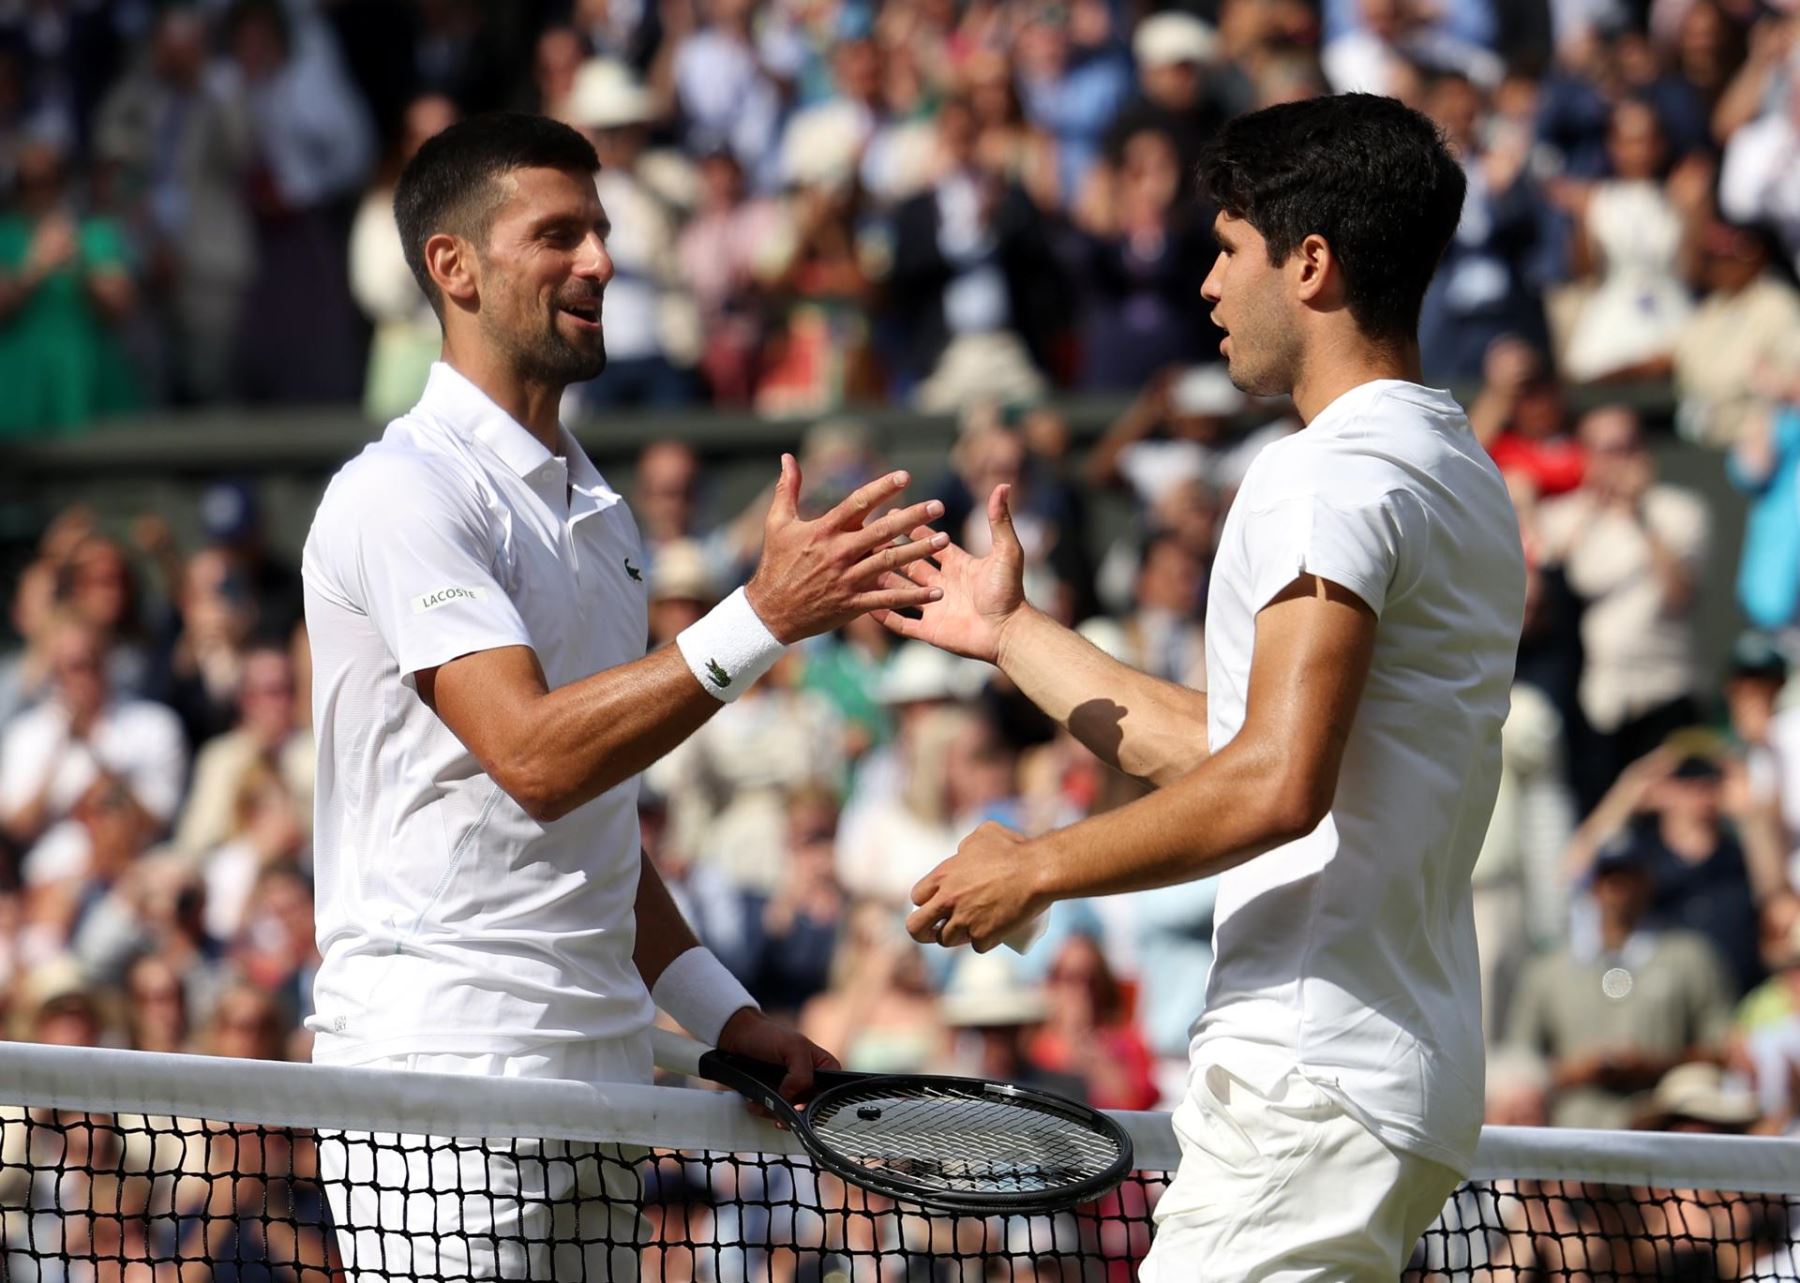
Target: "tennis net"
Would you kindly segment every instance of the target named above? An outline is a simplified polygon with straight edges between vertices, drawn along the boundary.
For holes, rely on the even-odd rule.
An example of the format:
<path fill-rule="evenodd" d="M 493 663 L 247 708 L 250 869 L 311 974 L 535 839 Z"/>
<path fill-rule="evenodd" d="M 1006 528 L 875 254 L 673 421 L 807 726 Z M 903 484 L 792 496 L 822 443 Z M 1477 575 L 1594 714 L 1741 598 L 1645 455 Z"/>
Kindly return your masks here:
<path fill-rule="evenodd" d="M 443 1280 L 482 1277 L 570 1282 L 610 1278 L 686 1281 L 1124 1283 L 1150 1246 L 1153 1208 L 1178 1158 L 1166 1115 L 1122 1115 L 1142 1170 L 1100 1202 L 1057 1216 L 943 1218 L 900 1207 L 812 1170 L 791 1136 L 747 1115 L 738 1099 L 700 1090 L 459 1077 L 0 1043 L 0 1280 L 34 1283 Z M 1800 1280 L 1800 1141 L 1490 1128 L 1476 1170 L 1420 1245 L 1408 1278 L 1540 1280 Z"/>

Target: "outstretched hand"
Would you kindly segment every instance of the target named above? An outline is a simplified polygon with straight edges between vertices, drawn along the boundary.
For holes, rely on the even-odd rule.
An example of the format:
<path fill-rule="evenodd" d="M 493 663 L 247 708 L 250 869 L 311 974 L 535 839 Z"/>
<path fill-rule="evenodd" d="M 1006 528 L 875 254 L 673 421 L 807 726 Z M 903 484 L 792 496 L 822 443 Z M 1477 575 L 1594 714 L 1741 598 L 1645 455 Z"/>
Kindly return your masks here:
<path fill-rule="evenodd" d="M 919 607 L 936 599 L 937 589 L 899 577 L 906 567 L 944 548 L 950 540 L 924 525 L 942 514 L 943 505 L 934 499 L 870 519 L 873 514 L 902 491 L 911 478 L 904 472 L 893 472 L 865 485 L 818 519 L 809 521 L 799 517 L 800 467 L 792 455 L 782 454 L 780 475 L 766 520 L 762 557 L 746 589 L 753 610 L 779 641 L 788 643 L 835 629 L 864 612 Z M 911 542 L 898 544 L 893 541 L 910 533 Z"/>
<path fill-rule="evenodd" d="M 1005 632 L 1012 620 L 1026 608 L 1023 588 L 1024 552 L 1014 527 L 1009 505 L 1010 485 L 996 486 L 988 498 L 987 512 L 992 538 L 991 552 L 979 559 L 951 541 L 930 551 L 936 562 L 923 559 L 909 561 L 883 578 L 883 586 L 896 589 L 907 586 L 940 591 L 940 598 L 919 605 L 920 618 L 913 619 L 892 608 L 876 610 L 873 616 L 891 631 L 905 638 L 920 640 L 950 652 L 997 664 Z M 921 528 L 911 532 L 915 542 L 932 537 L 930 530 Z"/>

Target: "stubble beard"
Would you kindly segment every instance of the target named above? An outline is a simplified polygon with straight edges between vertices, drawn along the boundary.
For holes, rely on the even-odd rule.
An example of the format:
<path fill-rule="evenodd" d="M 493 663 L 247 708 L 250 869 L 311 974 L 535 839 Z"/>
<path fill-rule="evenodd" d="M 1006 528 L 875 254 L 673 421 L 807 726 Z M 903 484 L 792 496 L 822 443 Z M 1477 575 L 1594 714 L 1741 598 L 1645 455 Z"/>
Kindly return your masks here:
<path fill-rule="evenodd" d="M 601 374 L 607 362 L 603 333 L 596 333 L 591 351 L 570 343 L 557 329 L 558 311 L 553 308 L 538 326 L 494 327 L 487 336 L 507 357 L 520 378 L 531 383 L 562 388 L 592 380 Z"/>

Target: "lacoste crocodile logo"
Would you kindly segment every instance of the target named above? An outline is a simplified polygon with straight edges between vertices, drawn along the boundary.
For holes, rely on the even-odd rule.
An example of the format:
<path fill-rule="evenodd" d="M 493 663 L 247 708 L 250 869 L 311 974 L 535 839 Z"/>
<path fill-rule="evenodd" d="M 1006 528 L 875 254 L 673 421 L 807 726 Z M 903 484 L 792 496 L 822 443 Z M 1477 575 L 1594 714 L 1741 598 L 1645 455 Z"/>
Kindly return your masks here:
<path fill-rule="evenodd" d="M 731 684 L 732 678 L 715 660 L 709 659 L 706 664 L 708 675 L 715 685 L 721 688 L 727 687 Z"/>
<path fill-rule="evenodd" d="M 640 569 L 632 565 L 628 558 L 624 558 L 623 562 L 625 570 L 631 580 L 635 582 L 642 582 L 642 574 Z"/>

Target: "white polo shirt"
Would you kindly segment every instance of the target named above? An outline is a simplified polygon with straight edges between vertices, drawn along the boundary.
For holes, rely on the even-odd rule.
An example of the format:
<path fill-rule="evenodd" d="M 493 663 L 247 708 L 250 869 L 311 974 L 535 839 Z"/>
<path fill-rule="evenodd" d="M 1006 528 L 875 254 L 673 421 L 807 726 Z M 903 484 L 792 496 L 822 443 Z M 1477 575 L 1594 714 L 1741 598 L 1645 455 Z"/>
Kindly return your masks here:
<path fill-rule="evenodd" d="M 416 693 L 412 675 L 467 653 L 520 644 L 533 648 L 552 689 L 643 656 L 647 630 L 643 551 L 629 510 L 565 429 L 556 457 L 458 372 L 439 362 L 417 407 L 338 473 L 325 493 L 305 546 L 302 571 L 314 669 L 313 705 L 319 760 L 315 807 L 316 919 L 322 960 L 315 987 L 315 1060 L 349 1065 L 395 1055 L 440 1052 L 515 1054 L 551 1043 L 600 1039 L 619 1043 L 609 1078 L 648 1080 L 651 1001 L 631 959 L 640 852 L 634 777 L 551 824 L 535 821 L 503 791 Z"/>
<path fill-rule="evenodd" d="M 1332 402 L 1303 432 L 1267 446 L 1251 465 L 1225 523 L 1210 585 L 1206 632 L 1210 744 L 1221 749 L 1243 726 L 1258 611 L 1304 571 L 1351 589 L 1379 616 L 1371 670 L 1352 725 L 1330 814 L 1311 834 L 1223 873 L 1215 912 L 1215 961 L 1192 1052 L 1198 1064 L 1224 1063 L 1269 1085 L 1296 1068 L 1371 1127 L 1388 1144 L 1467 1172 L 1482 1121 L 1484 1065 L 1480 988 L 1469 882 L 1499 787 L 1500 744 L 1523 614 L 1525 575 L 1516 517 L 1500 475 L 1448 393 L 1386 379 L 1361 385 Z"/>

